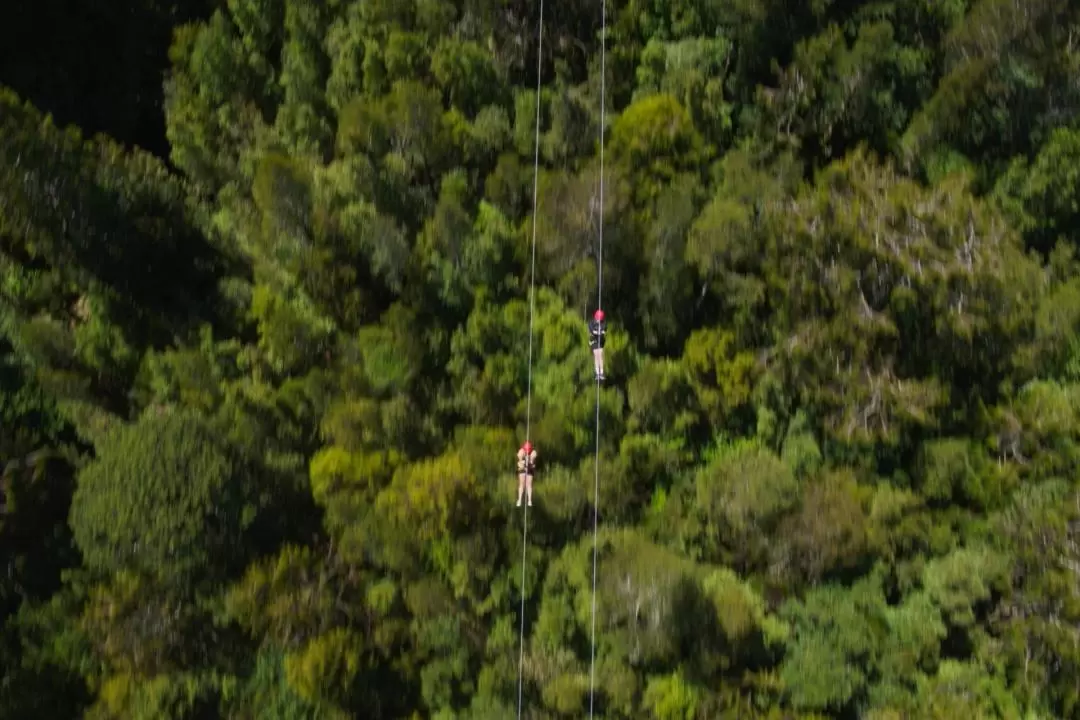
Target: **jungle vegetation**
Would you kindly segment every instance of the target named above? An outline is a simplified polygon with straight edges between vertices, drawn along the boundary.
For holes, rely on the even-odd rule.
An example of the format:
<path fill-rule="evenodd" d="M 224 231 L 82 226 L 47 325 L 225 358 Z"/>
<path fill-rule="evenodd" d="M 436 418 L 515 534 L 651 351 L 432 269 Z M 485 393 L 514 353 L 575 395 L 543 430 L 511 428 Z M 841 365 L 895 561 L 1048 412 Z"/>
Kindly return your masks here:
<path fill-rule="evenodd" d="M 541 56 L 539 205 L 532 211 L 539 3 L 531 0 L 142 0 L 53 17 L 62 2 L 13 3 L 0 20 L 0 441 L 4 507 L 0 525 L 0 716 L 16 718 L 514 718 L 517 707 L 520 605 L 524 592 L 523 717 L 583 718 L 589 707 L 595 394 L 585 322 L 595 308 L 601 216 L 608 376 L 602 387 L 595 697 L 600 718 L 1080 719 L 1080 18 L 1080 6 L 1066 0 L 611 0 L 602 83 L 600 1 L 547 3 Z M 538 228 L 531 434 L 540 456 L 525 564 L 513 458 L 525 430 L 532 221 Z M 606 88 L 604 203 L 598 197 L 601 86 Z"/>

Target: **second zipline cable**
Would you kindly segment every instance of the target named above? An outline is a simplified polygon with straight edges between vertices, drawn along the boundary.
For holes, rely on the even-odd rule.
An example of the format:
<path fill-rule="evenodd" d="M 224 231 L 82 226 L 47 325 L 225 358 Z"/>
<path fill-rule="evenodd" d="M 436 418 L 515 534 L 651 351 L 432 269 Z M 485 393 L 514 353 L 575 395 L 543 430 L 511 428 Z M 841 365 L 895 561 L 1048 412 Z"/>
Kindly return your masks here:
<path fill-rule="evenodd" d="M 535 134 L 531 250 L 530 284 L 529 291 L 528 371 L 527 378 L 526 443 L 530 443 L 531 420 L 534 308 L 535 304 L 535 280 L 539 159 L 541 104 L 541 84 L 544 1 L 540 0 L 539 7 L 537 61 Z M 528 502 L 523 510 L 521 598 L 520 603 L 518 696 L 517 709 L 517 719 L 521 720 L 523 705 L 524 627 L 525 623 L 526 580 L 528 532 Z M 533 469 L 526 465 L 527 470 Z"/>
<path fill-rule="evenodd" d="M 592 600 L 591 607 L 591 648 L 589 686 L 589 717 L 594 718 L 595 700 L 596 615 L 596 594 L 598 563 L 598 528 L 600 461 L 600 408 L 601 394 L 600 381 L 598 377 L 596 389 L 594 487 Z M 599 168 L 599 234 L 597 268 L 598 277 L 597 300 L 597 308 L 602 310 L 603 276 L 603 240 L 605 207 L 604 188 L 604 147 L 606 112 L 606 0 L 602 0 L 601 37 L 600 99 L 601 109 L 600 115 Z"/>

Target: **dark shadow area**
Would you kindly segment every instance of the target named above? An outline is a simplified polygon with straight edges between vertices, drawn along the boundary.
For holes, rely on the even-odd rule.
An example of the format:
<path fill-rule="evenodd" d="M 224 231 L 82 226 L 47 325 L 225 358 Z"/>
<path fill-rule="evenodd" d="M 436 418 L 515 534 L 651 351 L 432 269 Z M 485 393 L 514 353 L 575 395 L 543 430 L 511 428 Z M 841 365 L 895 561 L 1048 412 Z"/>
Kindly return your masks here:
<path fill-rule="evenodd" d="M 174 27 L 210 15 L 218 0 L 136 0 L 130 3 L 111 3 L 100 0 L 37 0 L 33 2 L 12 2 L 5 4 L 0 30 L 0 84 L 9 86 L 44 112 L 51 113 L 60 125 L 75 123 L 89 135 L 105 133 L 127 145 L 137 145 L 164 159 L 168 154 L 162 106 L 162 84 L 168 64 L 168 50 Z"/>

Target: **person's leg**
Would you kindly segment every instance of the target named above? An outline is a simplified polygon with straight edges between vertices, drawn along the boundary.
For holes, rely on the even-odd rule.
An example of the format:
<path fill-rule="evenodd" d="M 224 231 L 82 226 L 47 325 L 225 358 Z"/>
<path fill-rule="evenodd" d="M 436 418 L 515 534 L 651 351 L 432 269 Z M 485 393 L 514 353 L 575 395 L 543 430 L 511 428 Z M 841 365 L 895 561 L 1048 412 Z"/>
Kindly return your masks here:
<path fill-rule="evenodd" d="M 594 361 L 594 370 L 597 377 L 599 378 L 602 373 L 602 349 L 593 349 Z"/>
<path fill-rule="evenodd" d="M 533 476 L 530 474 L 525 476 L 525 479 L 527 491 L 527 500 L 528 506 L 532 507 L 532 484 Z"/>
<path fill-rule="evenodd" d="M 604 369 L 604 349 L 600 348 L 598 351 L 598 372 L 600 379 L 604 379 L 605 374 Z"/>
<path fill-rule="evenodd" d="M 526 475 L 522 474 L 519 474 L 518 477 L 517 506 L 519 507 L 521 506 L 522 498 L 526 480 Z"/>

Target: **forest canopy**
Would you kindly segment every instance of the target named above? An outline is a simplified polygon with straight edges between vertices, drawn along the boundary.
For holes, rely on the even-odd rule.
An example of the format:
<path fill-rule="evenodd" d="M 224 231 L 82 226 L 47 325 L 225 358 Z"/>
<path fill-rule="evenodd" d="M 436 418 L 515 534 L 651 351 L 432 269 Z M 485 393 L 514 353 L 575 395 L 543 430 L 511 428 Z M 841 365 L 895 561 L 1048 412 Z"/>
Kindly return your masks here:
<path fill-rule="evenodd" d="M 33 53 L 0 52 L 0 643 L 0 717 L 174 718 L 513 718 L 529 718 L 598 717 L 696 720 L 707 718 L 1080 718 L 1080 210 L 1080 8 L 1064 0 L 898 0 L 797 3 L 778 0 L 611 0 L 546 5 L 528 0 L 224 0 L 196 5 L 140 0 L 129 16 L 102 10 L 132 62 L 99 61 L 99 75 L 80 89 Z M 515 507 L 515 453 L 527 437 L 538 450 L 534 507 Z M 597 390 L 587 332 L 600 289 L 607 322 L 606 377 Z M 58 61 L 78 64 L 94 43 L 83 39 Z"/>

